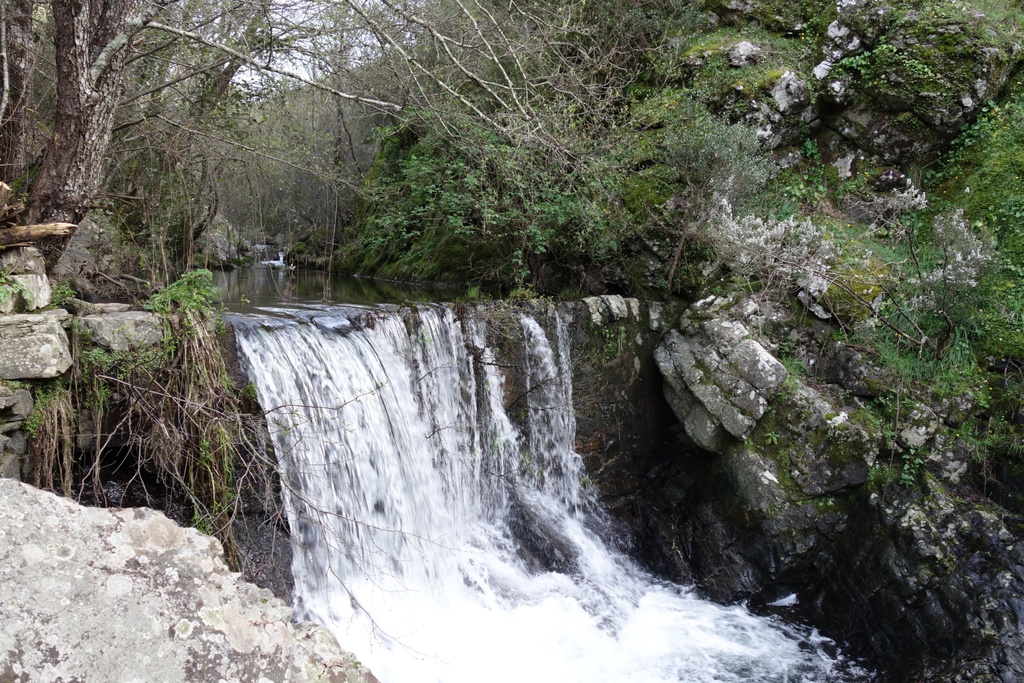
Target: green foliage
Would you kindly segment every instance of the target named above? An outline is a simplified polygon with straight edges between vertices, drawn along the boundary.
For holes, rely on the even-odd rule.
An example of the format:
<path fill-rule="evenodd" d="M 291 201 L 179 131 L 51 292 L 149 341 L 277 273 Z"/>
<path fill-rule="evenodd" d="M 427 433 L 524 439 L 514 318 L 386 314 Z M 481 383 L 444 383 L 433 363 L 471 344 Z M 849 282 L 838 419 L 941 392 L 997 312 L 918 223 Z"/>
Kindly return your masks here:
<path fill-rule="evenodd" d="M 214 303 L 219 295 L 217 288 L 213 284 L 212 273 L 204 268 L 185 273 L 180 279 L 150 297 L 144 305 L 144 309 L 163 314 L 182 311 L 203 314 L 208 314 L 212 312 Z"/>
<path fill-rule="evenodd" d="M 508 293 L 505 298 L 508 301 L 513 303 L 520 302 L 532 301 L 543 298 L 542 296 L 529 285 L 522 285 L 515 288 Z"/>
<path fill-rule="evenodd" d="M 212 310 L 209 271 L 192 272 L 151 299 L 152 308 L 164 313 L 168 331 L 165 343 L 116 352 L 91 345 L 89 338 L 72 327 L 75 363 L 68 381 L 37 390 L 34 412 L 25 423 L 33 436 L 30 445 L 35 460 L 37 485 L 70 491 L 74 477 L 92 477 L 94 490 L 101 493 L 103 472 L 100 466 L 114 415 L 140 468 L 147 469 L 192 507 L 194 525 L 221 538 L 231 561 L 236 563 L 230 525 L 237 494 L 236 466 L 240 447 L 251 427 L 240 406 L 256 397 L 252 385 L 236 391 L 230 381 L 218 342 L 209 323 Z M 76 440 L 90 439 L 95 464 L 75 463 Z"/>
<path fill-rule="evenodd" d="M 971 318 L 972 341 L 981 355 L 1024 358 L 1024 184 L 1020 181 L 1024 165 L 1024 88 L 1019 81 L 1014 81 L 1003 104 L 990 103 L 974 125 L 965 130 L 937 171 L 933 171 L 928 178 L 942 204 L 962 206 L 975 231 L 994 239 L 998 260 L 979 283 L 971 297 L 974 314 Z"/>
<path fill-rule="evenodd" d="M 789 0 L 767 0 L 751 4 L 752 14 L 751 18 L 758 24 L 778 33 L 794 33 L 800 31 L 807 25 L 821 20 L 822 15 L 827 15 L 827 10 L 831 3 L 824 0 L 800 0 L 796 2 Z M 726 0 L 706 0 L 704 7 L 724 17 L 732 16 L 735 11 L 734 6 Z"/>
<path fill-rule="evenodd" d="M 808 74 L 818 53 L 815 45 L 802 37 L 779 36 L 762 29 L 747 26 L 724 28 L 707 33 L 687 28 L 672 33 L 659 50 L 651 53 L 652 71 L 660 84 L 689 89 L 697 101 L 735 121 L 755 111 L 757 98 L 770 97 L 770 91 L 786 71 L 802 74 Z M 742 41 L 751 42 L 762 49 L 751 62 L 741 68 L 733 67 L 729 60 L 732 49 Z"/>
<path fill-rule="evenodd" d="M 830 275 L 830 282 L 820 299 L 820 303 L 839 320 L 845 323 L 853 323 L 865 320 L 873 315 L 872 304 L 884 295 L 885 288 L 892 279 L 888 266 L 875 257 L 871 256 L 858 262 L 845 264 L 835 269 Z"/>
<path fill-rule="evenodd" d="M 27 291 L 22 283 L 12 278 L 9 270 L 0 271 L 0 303 L 5 305 L 25 295 Z"/>
<path fill-rule="evenodd" d="M 903 461 L 899 474 L 899 484 L 907 488 L 913 487 L 917 483 L 917 478 L 920 468 L 924 461 L 917 453 L 916 449 L 911 448 L 904 452 L 901 457 Z"/>
<path fill-rule="evenodd" d="M 531 281 L 542 261 L 572 252 L 597 258 L 618 248 L 619 233 L 601 203 L 611 180 L 585 161 L 582 168 L 565 168 L 546 156 L 544 150 L 517 147 L 483 130 L 468 130 L 465 134 L 477 143 L 457 146 L 428 133 L 407 148 L 383 147 L 393 155 L 389 172 L 374 176 L 366 190 L 372 206 L 358 240 L 341 262 L 342 269 L 445 280 L 501 281 L 513 286 Z"/>
<path fill-rule="evenodd" d="M 941 125 L 936 116 L 938 112 L 959 106 L 962 96 L 973 96 L 979 60 L 987 60 L 994 69 L 1007 68 L 1010 62 L 1011 45 L 1019 31 L 1019 9 L 1014 3 L 998 0 L 988 3 L 986 15 L 979 13 L 972 5 L 949 0 L 922 3 L 900 1 L 887 6 L 882 35 L 870 50 L 844 59 L 835 65 L 831 76 L 850 79 L 853 96 L 873 106 L 881 105 L 891 110 L 905 110 L 916 119 L 910 126 L 924 127 Z"/>
<path fill-rule="evenodd" d="M 65 496 L 70 496 L 74 473 L 74 442 L 75 426 L 78 420 L 78 413 L 72 392 L 63 382 L 58 382 L 35 391 L 33 411 L 25 421 L 24 428 L 29 436 L 29 449 L 33 459 L 33 484 L 50 489 L 60 489 Z"/>
<path fill-rule="evenodd" d="M 602 334 L 605 340 L 602 351 L 602 355 L 605 362 L 611 361 L 622 355 L 627 343 L 627 328 L 623 325 L 616 327 L 609 326 L 602 328 Z"/>
<path fill-rule="evenodd" d="M 122 351 L 113 351 L 98 347 L 93 347 L 81 353 L 82 370 L 91 374 L 98 373 L 111 374 L 121 380 L 128 380 L 139 373 L 155 373 L 165 366 L 168 361 L 167 350 L 161 345 L 150 347 L 144 347 Z"/>
<path fill-rule="evenodd" d="M 459 301 L 466 302 L 470 302 L 484 300 L 487 298 L 485 293 L 482 290 L 480 285 L 468 285 L 466 292 L 458 298 Z"/>
<path fill-rule="evenodd" d="M 58 308 L 63 306 L 78 295 L 70 282 L 62 282 L 52 286 L 51 293 L 51 305 Z"/>

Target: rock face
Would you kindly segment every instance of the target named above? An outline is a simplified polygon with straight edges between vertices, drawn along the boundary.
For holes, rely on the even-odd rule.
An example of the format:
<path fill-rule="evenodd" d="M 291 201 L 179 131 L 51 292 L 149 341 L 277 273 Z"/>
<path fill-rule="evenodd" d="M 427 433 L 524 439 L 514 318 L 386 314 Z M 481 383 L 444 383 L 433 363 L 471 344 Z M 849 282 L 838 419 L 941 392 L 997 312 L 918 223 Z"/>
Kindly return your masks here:
<path fill-rule="evenodd" d="M 649 467 L 645 460 L 664 444 L 674 419 L 661 394 L 659 371 L 653 360 L 653 351 L 660 340 L 663 321 L 678 316 L 678 305 L 643 302 L 613 294 L 557 304 L 530 302 L 522 304 L 546 331 L 555 353 L 569 352 L 573 375 L 572 399 L 576 417 L 577 437 L 575 448 L 587 464 L 588 484 L 597 490 L 602 507 L 627 526 L 634 529 L 643 524 L 638 515 L 642 473 Z M 528 388 L 523 369 L 528 368 L 519 315 L 509 316 L 509 308 L 483 304 L 471 315 L 483 317 L 498 333 L 512 337 L 500 345 L 499 362 L 505 370 L 506 410 L 525 429 L 524 412 L 518 409 Z M 535 558 L 537 567 L 566 567 L 574 558 L 562 535 L 535 523 L 542 517 L 531 513 L 526 501 L 517 501 L 514 515 L 523 531 L 516 539 Z M 564 334 L 565 346 L 556 342 L 560 330 Z"/>
<path fill-rule="evenodd" d="M 684 334 L 671 330 L 655 352 L 655 359 L 664 377 L 666 398 L 683 425 L 688 436 L 698 445 L 707 450 L 722 454 L 733 439 L 746 440 L 767 408 L 769 399 L 780 391 L 787 374 L 785 367 L 759 344 L 741 323 L 718 317 L 702 320 L 708 307 L 721 306 L 720 302 L 708 301 L 696 304 L 685 314 L 680 324 Z"/>
<path fill-rule="evenodd" d="M 903 162 L 935 152 L 979 112 L 980 108 L 1001 89 L 1021 57 L 1021 46 L 1001 35 L 997 19 L 972 10 L 950 15 L 934 12 L 916 11 L 877 0 L 841 0 L 835 3 L 835 20 L 828 26 L 822 51 L 823 60 L 814 68 L 814 75 L 825 87 L 820 89 L 832 105 L 843 106 L 828 125 L 862 149 L 870 151 L 888 163 Z"/>
<path fill-rule="evenodd" d="M 0 480 L 0 599 L 5 617 L 0 626 L 0 679 L 15 682 L 46 680 L 147 681 L 322 681 L 354 683 L 375 681 L 321 626 L 291 623 L 291 610 L 267 591 L 244 582 L 226 569 L 217 540 L 177 526 L 161 514 L 148 509 L 91 509 L 11 480 Z"/>
<path fill-rule="evenodd" d="M 113 272 L 116 265 L 115 250 L 115 240 L 116 230 L 105 224 L 105 220 L 101 218 L 97 221 L 98 216 L 89 216 L 82 220 L 73 234 L 64 254 L 51 273 L 56 279 L 74 278 L 83 270 L 99 270 L 105 272 Z"/>
<path fill-rule="evenodd" d="M 53 378 L 67 370 L 72 363 L 67 336 L 61 324 L 71 318 L 66 311 L 60 309 L 34 314 L 23 314 L 0 316 L 0 379 L 16 380 Z"/>
<path fill-rule="evenodd" d="M 772 149 L 799 144 L 824 128 L 842 138 L 840 156 L 852 152 L 876 165 L 915 164 L 941 151 L 964 126 L 974 120 L 988 101 L 997 98 L 1024 57 L 1020 40 L 1000 6 L 961 5 L 930 0 L 914 3 L 893 3 L 882 0 L 811 0 L 802 4 L 777 0 L 710 0 L 704 5 L 726 24 L 736 26 L 736 42 L 728 62 L 736 70 L 762 61 L 784 76 L 773 82 L 755 82 L 712 103 L 733 120 L 740 118 L 756 127 L 761 141 Z M 753 52 L 743 29 L 753 25 L 788 43 L 789 50 Z M 803 49 L 804 34 L 814 32 L 812 42 L 819 47 L 813 51 Z"/>
<path fill-rule="evenodd" d="M 32 412 L 34 403 L 30 392 L 25 388 L 12 389 L 0 383 L 0 478 L 10 478 L 19 479 L 21 475 L 21 458 L 27 452 L 27 442 L 21 427 Z"/>
<path fill-rule="evenodd" d="M 816 337 L 778 311 L 761 310 L 751 302 L 718 299 L 692 306 L 681 325 L 686 335 L 671 330 L 658 350 L 668 398 L 683 390 L 693 394 L 686 412 L 673 403 L 683 428 L 693 438 L 694 410 L 716 417 L 692 387 L 728 385 L 728 381 L 711 382 L 743 337 L 722 332 L 757 328 L 767 349 L 785 340 L 789 354 L 805 354 L 800 362 L 817 370 L 817 379 L 801 375 L 790 379 L 743 438 L 725 429 L 728 438 L 713 441 L 718 454 L 683 446 L 672 456 L 653 459 L 642 481 L 639 543 L 654 567 L 679 579 L 696 582 L 711 599 L 764 605 L 796 593 L 798 613 L 899 680 L 958 681 L 1024 681 L 1024 552 L 1019 517 L 994 515 L 971 500 L 954 497 L 946 483 L 958 481 L 969 455 L 953 434 L 960 410 L 953 405 L 938 411 L 906 398 L 894 422 L 884 429 L 876 414 L 865 410 L 864 399 L 883 394 L 884 374 L 858 349 L 821 341 L 829 338 L 827 325 L 812 321 L 822 332 Z M 678 357 L 715 359 L 714 373 L 704 361 L 680 363 Z M 915 482 L 913 488 L 900 485 L 903 476 Z"/>
<path fill-rule="evenodd" d="M 884 495 L 876 494 L 859 497 L 846 520 L 846 531 L 835 545 L 820 557 L 821 586 L 807 595 L 811 612 L 819 623 L 840 629 L 867 651 L 888 653 L 894 680 L 997 682 L 1024 681 L 1024 540 L 993 513 L 972 508 L 950 496 L 940 484 L 928 482 L 919 492 L 893 488 Z M 926 662 L 924 675 L 914 671 L 913 660 Z"/>

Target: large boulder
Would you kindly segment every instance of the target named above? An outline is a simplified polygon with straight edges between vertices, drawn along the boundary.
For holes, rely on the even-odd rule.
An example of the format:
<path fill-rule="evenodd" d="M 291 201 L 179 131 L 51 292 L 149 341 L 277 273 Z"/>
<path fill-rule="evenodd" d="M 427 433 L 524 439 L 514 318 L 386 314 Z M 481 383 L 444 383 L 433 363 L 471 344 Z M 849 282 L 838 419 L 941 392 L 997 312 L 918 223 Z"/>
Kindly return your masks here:
<path fill-rule="evenodd" d="M 90 509 L 12 480 L 0 480 L 0 600 L 5 617 L 0 624 L 0 679 L 14 681 L 62 680 L 199 682 L 208 681 L 322 681 L 354 683 L 375 681 L 322 627 L 291 622 L 292 610 L 267 591 L 245 582 L 226 568 L 219 542 L 194 530 L 182 528 L 152 509 Z"/>
<path fill-rule="evenodd" d="M 767 409 L 769 399 L 779 392 L 787 376 L 786 368 L 756 340 L 742 323 L 722 317 L 701 320 L 703 303 L 699 302 L 684 315 L 680 325 L 683 331 L 670 330 L 655 352 L 655 359 L 663 375 L 665 396 L 691 439 L 705 450 L 721 453 L 735 440 L 746 440 Z"/>
<path fill-rule="evenodd" d="M 59 309 L 40 313 L 0 316 L 0 379 L 12 380 L 53 378 L 62 374 L 72 365 L 67 336 L 61 324 L 71 317 L 66 311 Z"/>
<path fill-rule="evenodd" d="M 693 363 L 661 363 L 668 399 L 681 388 L 690 393 L 690 412 L 678 416 L 689 435 L 695 404 L 713 419 L 708 403 L 699 401 L 686 380 L 689 373 L 704 380 L 720 373 L 718 362 L 741 340 L 736 324 L 758 332 L 758 342 L 808 369 L 788 380 L 744 439 L 728 432 L 717 455 L 682 444 L 666 458 L 654 458 L 641 481 L 645 489 L 641 514 L 651 565 L 680 580 L 698 584 L 706 595 L 722 602 L 748 601 L 753 605 L 810 620 L 827 635 L 844 641 L 847 652 L 865 657 L 894 680 L 998 682 L 1024 680 L 1024 599 L 1024 545 L 1020 541 L 1021 515 L 946 488 L 962 477 L 972 448 L 954 432 L 974 403 L 972 390 L 936 407 L 908 395 L 891 416 L 865 400 L 886 392 L 886 377 L 865 349 L 833 342 L 828 324 L 809 316 L 797 323 L 783 311 L 732 297 L 714 297 L 692 305 L 681 324 L 684 334 L 669 332 L 659 352 L 666 357 L 689 355 Z M 681 340 L 687 352 L 674 353 Z"/>

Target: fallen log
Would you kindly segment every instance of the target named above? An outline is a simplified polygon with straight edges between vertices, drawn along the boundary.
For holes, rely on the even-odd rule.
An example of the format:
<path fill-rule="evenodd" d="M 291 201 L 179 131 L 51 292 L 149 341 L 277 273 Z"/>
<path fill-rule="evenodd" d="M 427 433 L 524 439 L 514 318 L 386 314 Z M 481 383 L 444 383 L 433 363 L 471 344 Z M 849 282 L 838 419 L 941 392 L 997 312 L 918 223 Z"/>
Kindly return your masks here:
<path fill-rule="evenodd" d="M 72 234 L 73 230 L 77 228 L 77 224 L 59 223 L 34 224 L 22 226 L 0 226 L 0 249 L 11 247 L 25 243 L 31 243 L 48 236 L 63 236 Z"/>

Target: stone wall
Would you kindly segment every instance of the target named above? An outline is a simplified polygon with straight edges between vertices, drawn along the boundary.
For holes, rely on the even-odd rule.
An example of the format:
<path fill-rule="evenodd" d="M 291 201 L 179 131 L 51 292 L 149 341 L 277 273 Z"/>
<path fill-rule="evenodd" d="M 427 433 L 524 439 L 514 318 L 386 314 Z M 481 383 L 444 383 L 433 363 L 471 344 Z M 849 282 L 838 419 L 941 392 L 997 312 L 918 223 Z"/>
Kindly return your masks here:
<path fill-rule="evenodd" d="M 131 311 L 128 304 L 91 304 L 73 299 L 60 302 L 75 313 L 52 306 L 52 292 L 41 255 L 33 246 L 0 251 L 0 476 L 19 478 L 30 472 L 32 463 L 27 460 L 26 434 L 23 428 L 33 409 L 32 389 L 44 388 L 47 381 L 59 378 L 69 371 L 73 363 L 68 332 L 76 324 L 94 346 L 112 351 L 124 351 L 161 342 L 164 328 L 159 315 L 144 311 Z"/>

